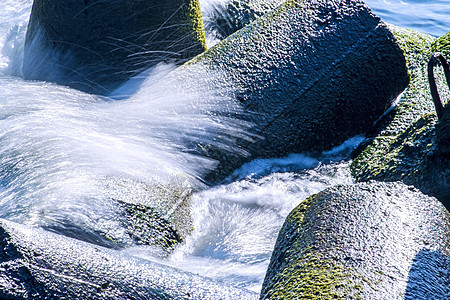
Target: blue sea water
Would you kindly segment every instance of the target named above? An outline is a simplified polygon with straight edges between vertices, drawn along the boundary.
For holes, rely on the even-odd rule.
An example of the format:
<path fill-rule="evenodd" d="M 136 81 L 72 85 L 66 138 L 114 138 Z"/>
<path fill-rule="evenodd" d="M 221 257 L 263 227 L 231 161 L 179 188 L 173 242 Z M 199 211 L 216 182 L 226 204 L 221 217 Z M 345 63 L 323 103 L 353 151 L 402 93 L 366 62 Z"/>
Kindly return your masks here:
<path fill-rule="evenodd" d="M 437 36 L 441 36 L 450 31 L 450 0 L 365 0 L 366 4 L 385 22 Z"/>

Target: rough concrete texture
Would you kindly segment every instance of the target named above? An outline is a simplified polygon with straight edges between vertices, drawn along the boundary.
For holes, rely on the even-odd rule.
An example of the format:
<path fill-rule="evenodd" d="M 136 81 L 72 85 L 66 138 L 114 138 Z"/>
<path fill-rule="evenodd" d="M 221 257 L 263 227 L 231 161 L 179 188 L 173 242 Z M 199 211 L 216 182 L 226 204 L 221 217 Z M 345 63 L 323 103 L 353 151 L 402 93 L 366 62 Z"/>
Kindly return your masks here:
<path fill-rule="evenodd" d="M 380 121 L 362 147 L 357 151 L 356 156 L 351 166 L 352 175 L 359 181 L 375 180 L 386 181 L 401 181 L 415 186 L 427 194 L 437 197 L 450 210 L 450 158 L 446 143 L 450 134 L 448 123 L 449 108 L 445 108 L 447 116 L 438 122 L 430 91 L 427 73 L 427 65 L 432 53 L 440 51 L 449 58 L 450 50 L 447 35 L 439 39 L 434 37 L 409 30 L 391 26 L 392 30 L 404 52 L 406 57 L 411 78 L 411 82 L 395 108 L 385 118 Z M 450 93 L 441 68 L 435 67 L 436 80 L 438 84 L 441 100 L 445 104 L 450 97 Z"/>
<path fill-rule="evenodd" d="M 113 0 L 101 1 L 83 0 L 67 1 L 35 0 L 33 6 L 27 33 L 23 70 L 25 78 L 30 79 L 53 81 L 63 85 L 68 85 L 89 92 L 106 94 L 119 84 L 147 68 L 164 61 L 181 63 L 204 51 L 206 46 L 201 12 L 197 0 L 174 0 L 168 1 L 138 0 Z"/>
<path fill-rule="evenodd" d="M 222 150 L 209 145 L 190 145 L 194 152 L 214 158 L 222 162 L 214 176 L 221 177 L 248 160 L 257 157 L 282 156 L 294 152 L 322 151 L 342 143 L 348 138 L 365 132 L 403 90 L 408 82 L 407 70 L 403 54 L 389 30 L 361 1 L 314 0 L 310 1 L 289 1 L 245 27 L 175 71 L 172 75 L 186 86 L 186 92 L 204 88 L 231 93 L 244 111 L 231 116 L 249 121 L 254 126 L 250 131 L 257 141 L 239 140 L 235 143 L 250 154 L 246 157 L 229 155 Z"/>
<path fill-rule="evenodd" d="M 447 299 L 450 295 L 450 215 L 443 205 L 433 197 L 426 196 L 416 189 L 399 182 L 392 183 L 370 182 L 346 186 L 335 186 L 310 197 L 291 212 L 281 230 L 275 247 L 262 289 L 261 299 Z"/>
<path fill-rule="evenodd" d="M 191 233 L 193 226 L 191 211 L 191 197 L 193 190 L 186 184 L 190 183 L 184 178 L 175 178 L 171 181 L 162 183 L 154 181 L 148 182 L 141 182 L 129 179 L 117 178 L 108 178 L 105 185 L 107 196 L 117 202 L 118 212 L 118 219 L 128 235 L 136 244 L 157 246 L 166 252 L 170 252 L 180 243 L 184 242 L 187 235 Z M 120 246 L 118 239 L 113 238 L 110 233 L 105 233 L 106 236 Z"/>
<path fill-rule="evenodd" d="M 104 215 L 99 216 L 93 213 L 93 222 L 83 222 L 69 215 L 65 217 L 56 216 L 38 225 L 49 231 L 111 249 L 123 249 L 131 246 L 142 245 L 152 246 L 152 254 L 162 258 L 170 254 L 178 244 L 183 243 L 188 235 L 192 232 L 193 226 L 191 211 L 191 197 L 193 190 L 186 178 L 178 177 L 163 182 L 154 180 L 144 182 L 127 178 L 108 177 L 103 180 L 104 188 L 103 192 L 105 199 L 103 203 Z M 73 210 L 73 214 L 79 213 Z"/>
<path fill-rule="evenodd" d="M 256 299 L 257 295 L 252 292 L 228 286 L 199 276 L 184 272 L 152 262 L 131 257 L 118 251 L 111 250 L 45 231 L 41 229 L 33 228 L 7 221 L 0 220 L 0 299 L 7 299 L 231 299 Z"/>

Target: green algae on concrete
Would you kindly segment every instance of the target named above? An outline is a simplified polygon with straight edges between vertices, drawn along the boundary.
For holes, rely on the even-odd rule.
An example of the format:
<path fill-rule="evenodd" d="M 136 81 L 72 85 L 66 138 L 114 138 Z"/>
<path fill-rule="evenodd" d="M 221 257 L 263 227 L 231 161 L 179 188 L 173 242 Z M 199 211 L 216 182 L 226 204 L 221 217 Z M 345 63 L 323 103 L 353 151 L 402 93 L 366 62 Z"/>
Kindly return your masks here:
<path fill-rule="evenodd" d="M 242 164 L 254 158 L 281 156 L 297 152 L 322 152 L 340 144 L 351 137 L 365 132 L 372 124 L 391 104 L 408 83 L 405 59 L 392 34 L 362 1 L 336 0 L 294 1 L 290 0 L 246 26 L 168 75 L 182 82 L 187 92 L 208 89 L 230 94 L 230 106 L 235 105 L 238 109 L 226 116 L 245 121 L 251 127 L 247 131 L 253 139 L 228 139 L 243 151 L 236 155 L 200 142 L 196 145 L 188 145 L 192 152 L 218 160 L 220 164 L 215 173 L 206 179 L 213 182 L 222 179 Z"/>
<path fill-rule="evenodd" d="M 349 273 L 345 271 L 342 265 L 331 260 L 322 253 L 318 253 L 311 244 L 314 239 L 312 235 L 307 234 L 307 230 L 303 226 L 306 224 L 305 215 L 311 208 L 317 200 L 316 196 L 311 196 L 306 199 L 288 215 L 278 238 L 277 245 L 273 252 L 280 256 L 275 260 L 273 258 L 266 274 L 266 282 L 268 278 L 276 277 L 276 281 L 271 285 L 269 293 L 264 291 L 268 289 L 264 284 L 261 299 L 333 299 L 342 297 L 342 289 L 352 285 L 351 277 Z M 291 260 L 291 256 L 295 256 L 295 258 Z M 354 292 L 358 292 L 357 287 Z M 285 247 L 289 247 L 288 251 Z M 282 254 L 279 252 L 287 252 Z"/>
<path fill-rule="evenodd" d="M 123 82 L 143 71 L 162 62 L 167 62 L 181 64 L 205 50 L 206 46 L 202 17 L 198 0 L 181 0 L 159 1 L 149 0 L 131 1 L 127 0 L 85 1 L 66 1 L 34 0 L 26 37 L 23 70 L 26 79 L 52 81 L 64 85 L 68 85 L 89 92 L 107 94 Z"/>
<path fill-rule="evenodd" d="M 108 178 L 105 183 L 106 192 L 107 196 L 117 203 L 118 209 L 118 220 L 128 236 L 138 245 L 152 245 L 158 247 L 166 253 L 171 252 L 178 244 L 183 243 L 188 235 L 192 232 L 193 226 L 191 211 L 191 202 L 192 188 L 186 179 L 182 177 L 175 177 L 169 182 L 161 182 L 155 181 L 142 182 L 124 178 Z"/>
<path fill-rule="evenodd" d="M 206 45 L 205 32 L 202 13 L 198 0 L 196 1 L 189 1 L 188 8 L 186 14 L 187 19 L 191 25 L 191 28 L 186 28 L 185 35 L 192 35 L 195 41 L 198 41 L 200 44 L 200 49 L 203 49 L 199 53 L 203 52 L 207 47 Z M 195 56 L 195 53 L 193 53 L 188 56 Z M 179 4 L 182 5 L 184 4 Z"/>
<path fill-rule="evenodd" d="M 428 83 L 427 64 L 433 52 L 440 51 L 447 54 L 448 48 L 448 34 L 441 39 L 409 30 L 391 26 L 392 31 L 405 54 L 411 79 L 408 87 L 403 94 L 395 108 L 384 119 L 379 122 L 374 130 L 374 135 L 364 143 L 365 148 L 361 147 L 360 152 L 351 165 L 352 175 L 359 181 L 375 180 L 390 181 L 402 181 L 420 188 L 423 192 L 437 197 L 450 209 L 450 159 L 444 155 L 441 155 L 443 146 L 436 141 L 436 127 L 438 123 Z M 450 96 L 442 71 L 435 67 L 441 98 L 445 104 Z"/>
<path fill-rule="evenodd" d="M 450 56 L 450 32 L 439 38 L 433 43 L 432 48 L 433 52 L 441 52 L 445 57 L 449 58 Z"/>
<path fill-rule="evenodd" d="M 47 230 L 107 248 L 122 249 L 130 246 L 143 245 L 150 246 L 152 253 L 160 257 L 165 257 L 173 251 L 179 244 L 184 243 L 187 237 L 193 230 L 191 195 L 196 188 L 187 175 L 174 175 L 169 179 L 161 180 L 161 178 L 144 181 L 131 178 L 111 176 L 101 179 L 104 214 L 100 215 L 91 215 L 92 221 L 83 223 L 73 222 L 69 219 L 41 225 Z"/>
<path fill-rule="evenodd" d="M 261 299 L 405 299 L 424 299 L 434 292 L 436 297 L 445 298 L 450 291 L 447 275 L 450 270 L 450 214 L 441 203 L 434 198 L 426 196 L 416 189 L 399 182 L 393 183 L 370 182 L 346 186 L 338 186 L 330 188 L 308 198 L 290 213 L 280 231 L 263 285 Z M 430 262 L 424 253 L 434 253 L 436 257 Z M 416 273 L 419 265 L 428 270 L 420 274 Z"/>
<path fill-rule="evenodd" d="M 282 274 L 277 274 L 277 281 L 272 288 L 275 291 L 261 299 L 334 299 L 343 298 L 344 294 L 341 290 L 346 290 L 352 283 L 349 274 L 346 274 L 343 267 L 321 255 L 314 255 L 310 253 L 306 253 L 292 264 L 290 264 L 283 270 Z M 355 299 L 357 299 L 359 292 L 355 285 Z"/>

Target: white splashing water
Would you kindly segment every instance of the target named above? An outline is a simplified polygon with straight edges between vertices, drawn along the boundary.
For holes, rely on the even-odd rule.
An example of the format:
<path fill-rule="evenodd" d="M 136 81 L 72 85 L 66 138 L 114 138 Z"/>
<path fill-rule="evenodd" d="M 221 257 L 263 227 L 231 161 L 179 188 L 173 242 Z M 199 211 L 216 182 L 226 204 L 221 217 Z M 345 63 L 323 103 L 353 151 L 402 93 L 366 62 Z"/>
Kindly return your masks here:
<path fill-rule="evenodd" d="M 206 29 L 211 28 L 212 23 L 216 22 L 215 17 L 216 14 L 226 14 L 226 5 L 233 0 L 199 0 L 203 16 L 204 24 Z M 207 29 L 206 34 L 206 43 L 209 48 L 218 43 L 220 40 L 218 33 Z"/>
<path fill-rule="evenodd" d="M 35 226 L 43 226 L 61 231 L 78 230 L 74 237 L 85 238 L 98 232 L 113 232 L 115 238 L 130 246 L 125 252 L 157 261 L 152 247 L 135 247 L 115 217 L 115 208 L 110 196 L 118 188 L 108 189 L 109 178 L 121 178 L 137 182 L 167 182 L 181 177 L 187 187 L 203 188 L 198 178 L 215 167 L 215 161 L 187 153 L 186 141 L 201 141 L 217 144 L 228 151 L 244 151 L 232 146 L 229 140 L 217 141 L 217 136 L 245 136 L 246 123 L 215 116 L 238 112 L 241 108 L 234 101 L 218 91 L 199 91 L 186 94 L 180 83 L 168 81 L 164 75 L 173 70 L 171 66 L 159 66 L 149 71 L 143 83 L 130 82 L 116 91 L 113 98 L 95 96 L 46 82 L 28 82 L 19 77 L 27 21 L 32 1 L 7 1 L 1 3 L 0 46 L 2 53 L 0 60 L 0 217 Z M 287 213 L 307 196 L 335 183 L 349 181 L 346 166 L 325 165 L 318 159 L 300 155 L 292 155 L 286 158 L 259 160 L 250 163 L 235 172 L 226 184 L 196 193 L 193 197 L 194 234 L 171 257 L 164 259 L 162 263 L 259 291 L 277 234 Z M 136 185 L 134 194 L 127 197 L 140 197 L 142 190 Z"/>
<path fill-rule="evenodd" d="M 25 35 L 32 4 L 32 0 L 19 0 L 15 1 L 7 0 L 2 0 L 0 3 L 0 74 L 21 75 L 22 71 L 21 72 L 23 53 L 23 48 L 25 40 Z"/>
<path fill-rule="evenodd" d="M 14 29 L 21 23 L 25 29 L 31 2 L 17 3 L 11 1 L 3 4 L 7 9 L 1 11 L 4 16 L 2 26 L 3 74 L 0 78 L 0 216 L 31 225 L 82 228 L 90 233 L 99 231 L 120 232 L 120 226 L 115 220 L 113 203 L 107 185 L 110 178 L 122 178 L 139 182 L 170 182 L 175 178 L 183 178 L 187 187 L 201 188 L 200 178 L 207 172 L 215 167 L 216 162 L 206 158 L 189 154 L 185 145 L 189 142 L 202 141 L 220 146 L 230 152 L 243 151 L 231 145 L 225 137 L 244 134 L 246 123 L 224 118 L 218 118 L 215 114 L 230 114 L 242 109 L 231 99 L 217 95 L 217 91 L 203 91 L 187 93 L 181 89 L 184 84 L 163 79 L 174 67 L 161 65 L 151 70 L 151 74 L 140 90 L 130 97 L 119 101 L 87 94 L 68 88 L 45 82 L 28 82 L 19 77 L 14 77 L 10 65 L 20 64 L 20 57 L 13 49 L 23 49 L 24 30 L 18 31 Z M 125 84 L 120 93 L 130 94 Z M 16 14 L 15 5 L 22 9 L 24 13 Z"/>
<path fill-rule="evenodd" d="M 323 154 L 319 159 L 300 154 L 293 154 L 283 158 L 257 159 L 243 166 L 230 177 L 230 183 L 202 191 L 194 195 L 194 232 L 183 246 L 177 249 L 173 255 L 163 263 L 188 271 L 220 280 L 227 283 L 259 292 L 280 229 L 288 213 L 307 197 L 333 185 L 353 183 L 349 171 L 349 161 L 340 160 L 347 156 L 364 138 L 356 137 L 349 140 L 341 146 Z M 145 247 L 135 247 L 127 250 L 131 254 L 145 258 L 150 258 Z"/>
<path fill-rule="evenodd" d="M 217 143 L 213 138 L 223 133 L 245 134 L 245 123 L 215 117 L 211 112 L 234 112 L 240 109 L 232 100 L 212 91 L 186 95 L 175 82 L 166 82 L 164 75 L 171 70 L 172 66 L 160 66 L 150 71 L 139 90 L 133 82 L 125 85 L 114 94 L 114 100 L 91 95 L 50 83 L 24 81 L 20 76 L 26 26 L 33 0 L 1 0 L 0 8 L 0 217 L 35 226 L 44 226 L 69 224 L 87 231 L 110 231 L 126 240 L 125 234 L 115 219 L 114 208 L 104 184 L 110 178 L 124 178 L 141 182 L 166 182 L 180 177 L 187 185 L 201 190 L 204 186 L 196 179 L 215 166 L 214 161 L 186 153 L 184 141 L 197 139 Z M 171 257 L 164 259 L 163 263 L 256 291 L 260 289 L 277 235 L 287 214 L 306 197 L 332 185 L 351 183 L 347 162 L 340 160 L 362 140 L 358 137 L 350 140 L 340 148 L 314 158 L 303 154 L 293 154 L 287 157 L 252 161 L 233 173 L 226 184 L 200 191 L 193 196 L 194 231 L 185 244 L 178 248 Z M 131 246 L 123 252 L 156 261 L 151 248 Z M 200 0 L 206 20 L 212 11 L 228 0 Z M 228 145 L 228 141 L 219 141 L 229 151 L 243 151 Z M 211 33 L 211 43 L 216 42 Z"/>

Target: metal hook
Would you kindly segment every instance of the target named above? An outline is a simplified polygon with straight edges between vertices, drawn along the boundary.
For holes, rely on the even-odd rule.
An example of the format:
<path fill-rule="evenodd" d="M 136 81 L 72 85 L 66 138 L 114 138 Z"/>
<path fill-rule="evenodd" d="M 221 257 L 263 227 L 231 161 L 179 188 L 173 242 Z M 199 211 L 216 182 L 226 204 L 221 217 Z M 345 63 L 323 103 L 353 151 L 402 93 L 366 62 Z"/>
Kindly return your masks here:
<path fill-rule="evenodd" d="M 438 119 L 441 119 L 443 112 L 443 105 L 440 98 L 434 76 L 434 68 L 438 63 L 439 60 L 443 68 L 447 83 L 450 90 L 450 66 L 445 58 L 442 54 L 437 52 L 432 55 L 429 61 L 428 66 L 428 76 L 430 87 L 432 98 L 435 106 L 436 112 Z"/>

